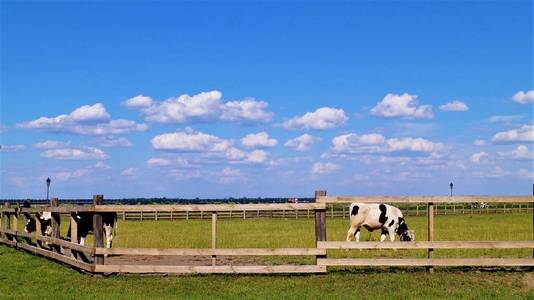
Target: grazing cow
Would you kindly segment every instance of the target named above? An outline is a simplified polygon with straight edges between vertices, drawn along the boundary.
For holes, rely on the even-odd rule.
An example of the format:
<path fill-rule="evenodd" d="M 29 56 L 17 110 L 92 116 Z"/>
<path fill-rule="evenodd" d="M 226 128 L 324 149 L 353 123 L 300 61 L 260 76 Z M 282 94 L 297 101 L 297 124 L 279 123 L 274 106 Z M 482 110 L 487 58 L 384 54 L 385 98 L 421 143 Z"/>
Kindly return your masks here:
<path fill-rule="evenodd" d="M 83 246 L 85 244 L 85 240 L 89 232 L 93 232 L 93 214 L 89 212 L 78 212 L 74 214 L 74 216 L 77 222 L 78 238 L 79 240 L 75 241 Z M 105 213 L 102 213 L 103 225 L 104 230 L 106 238 L 106 248 L 111 248 L 114 232 L 115 227 L 117 219 L 117 213 L 113 212 L 109 212 Z M 71 237 L 71 227 L 69 226 L 67 237 L 69 240 Z"/>
<path fill-rule="evenodd" d="M 402 213 L 398 208 L 385 204 L 374 204 L 354 203 L 350 205 L 350 227 L 347 234 L 347 241 L 351 240 L 353 235 L 358 242 L 360 235 L 360 227 L 362 226 L 366 228 L 371 232 L 376 229 L 381 229 L 381 236 L 380 241 L 383 242 L 386 238 L 386 234 L 389 234 L 391 241 L 394 241 L 396 232 L 398 234 L 401 241 L 411 241 L 415 239 L 414 231 L 409 231 Z"/>
<path fill-rule="evenodd" d="M 36 213 L 36 219 L 40 224 L 41 232 L 40 234 L 44 236 L 51 236 L 52 230 L 52 226 L 51 221 L 52 217 L 51 212 L 43 212 L 41 213 Z M 25 233 L 31 233 L 36 231 L 36 220 L 31 217 L 29 213 L 24 213 L 27 220 L 24 229 Z M 30 202 L 26 200 L 23 204 L 23 208 L 30 208 Z"/>

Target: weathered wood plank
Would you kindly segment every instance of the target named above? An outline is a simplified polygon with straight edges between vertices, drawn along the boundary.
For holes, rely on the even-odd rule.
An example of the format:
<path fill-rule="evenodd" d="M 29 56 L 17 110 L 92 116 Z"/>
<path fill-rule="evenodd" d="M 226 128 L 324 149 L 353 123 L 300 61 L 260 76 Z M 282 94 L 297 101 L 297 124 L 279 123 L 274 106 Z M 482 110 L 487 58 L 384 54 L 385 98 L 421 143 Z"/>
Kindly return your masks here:
<path fill-rule="evenodd" d="M 317 202 L 322 203 L 352 203 L 356 202 L 363 203 L 426 203 L 430 202 L 437 203 L 460 203 L 483 202 L 513 203 L 528 202 L 534 202 L 534 196 L 455 196 L 451 197 L 447 196 L 323 196 L 317 198 Z"/>
<path fill-rule="evenodd" d="M 35 233 L 30 234 L 23 232 L 17 232 L 9 231 L 9 234 L 12 234 L 14 236 L 27 238 L 49 243 L 50 244 L 54 244 L 66 248 L 89 254 L 94 254 L 93 248 L 64 240 L 45 236 L 39 235 Z"/>
<path fill-rule="evenodd" d="M 106 254 L 113 255 L 129 255 L 133 256 L 137 255 L 150 256 L 209 256 L 213 255 L 224 256 L 281 256 L 292 255 L 296 256 L 317 255 L 326 255 L 326 249 L 310 248 L 225 248 L 217 248 L 213 249 L 207 248 L 198 249 L 186 248 L 109 248 L 96 248 L 94 253 L 102 255 Z"/>
<path fill-rule="evenodd" d="M 534 241 L 530 241 L 526 240 L 527 241 L 426 241 L 404 242 L 397 241 L 393 242 L 378 242 L 370 241 L 356 242 L 334 241 L 317 242 L 317 247 L 321 249 L 431 249 L 429 248 L 438 249 L 509 249 L 534 248 Z"/>
<path fill-rule="evenodd" d="M 23 243 L 17 243 L 17 247 L 24 249 L 30 252 L 56 260 L 64 263 L 78 268 L 87 271 L 92 272 L 92 265 L 90 264 L 78 261 L 70 257 L 61 254 L 46 250 Z"/>
<path fill-rule="evenodd" d="M 103 241 L 103 217 L 101 213 L 97 212 L 93 214 L 93 247 L 98 248 L 103 247 L 104 242 Z M 93 204 L 96 208 L 97 205 L 103 205 L 104 200 L 103 195 L 93 195 Z M 104 256 L 100 255 L 96 255 L 94 261 L 95 265 L 100 265 L 104 264 Z"/>
<path fill-rule="evenodd" d="M 323 266 L 534 266 L 534 259 L 504 258 L 433 258 L 429 259 L 425 258 L 367 258 L 363 259 L 360 258 L 356 259 L 319 259 L 317 264 Z"/>
<path fill-rule="evenodd" d="M 218 211 L 216 212 L 227 211 L 254 211 L 261 210 L 259 211 L 272 210 L 295 210 L 318 209 L 324 209 L 327 207 L 322 203 L 284 203 L 280 204 L 209 204 L 187 205 L 182 205 L 178 204 L 174 205 L 99 205 L 95 206 L 95 211 L 100 212 L 115 212 L 113 211 L 140 212 L 144 211 L 149 212 L 163 211 L 172 212 L 193 212 L 197 211 L 208 212 Z"/>
<path fill-rule="evenodd" d="M 94 272 L 101 273 L 172 273 L 176 274 L 199 273 L 235 273 L 258 274 L 287 273 L 326 273 L 326 266 L 308 265 L 287 265 L 265 266 L 193 266 L 141 265 L 95 265 Z"/>

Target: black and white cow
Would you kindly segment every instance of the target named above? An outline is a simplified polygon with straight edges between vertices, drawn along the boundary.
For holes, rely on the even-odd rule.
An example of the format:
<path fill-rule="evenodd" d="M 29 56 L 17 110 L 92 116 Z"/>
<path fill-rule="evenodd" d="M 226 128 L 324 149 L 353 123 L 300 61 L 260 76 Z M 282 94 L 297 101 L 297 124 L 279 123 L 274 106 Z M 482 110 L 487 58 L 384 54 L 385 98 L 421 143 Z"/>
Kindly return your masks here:
<path fill-rule="evenodd" d="M 360 237 L 360 228 L 363 226 L 371 232 L 376 229 L 381 229 L 381 236 L 380 241 L 383 242 L 386 238 L 386 234 L 389 234 L 390 241 L 395 241 L 395 233 L 397 233 L 401 241 L 413 241 L 415 238 L 414 232 L 409 230 L 405 221 L 402 213 L 398 208 L 385 204 L 375 204 L 353 203 L 350 206 L 350 227 L 348 231 L 346 240 L 351 241 L 353 235 L 358 242 Z"/>
<path fill-rule="evenodd" d="M 88 234 L 93 231 L 93 214 L 89 212 L 77 212 L 74 216 L 77 221 L 78 239 L 77 243 L 83 245 L 85 244 L 85 240 Z M 102 214 L 104 232 L 106 237 L 106 248 L 111 248 L 112 244 L 113 236 L 114 236 L 117 222 L 117 213 L 113 212 L 107 212 Z M 71 237 L 71 227 L 69 226 L 67 237 L 69 240 Z"/>
<path fill-rule="evenodd" d="M 36 220 L 40 223 L 41 232 L 40 234 L 44 236 L 51 236 L 52 230 L 52 226 L 51 221 L 52 217 L 51 212 L 36 213 L 36 219 L 32 218 L 28 212 L 24 213 L 24 214 L 27 221 L 23 230 L 27 233 L 31 233 L 37 231 Z M 23 204 L 23 208 L 30 208 L 30 202 L 26 200 Z"/>
<path fill-rule="evenodd" d="M 78 239 L 77 243 L 83 245 L 85 244 L 85 240 L 88 234 L 93 231 L 93 215 L 89 212 L 80 212 L 73 214 L 77 221 L 78 235 Z M 102 213 L 103 223 L 103 227 L 106 238 L 106 247 L 111 249 L 114 232 L 114 229 L 117 222 L 117 214 L 114 212 L 110 212 L 106 213 Z M 41 226 L 41 235 L 46 236 L 51 236 L 52 230 L 51 221 L 52 217 L 51 212 L 43 212 L 41 213 L 36 213 L 37 219 Z M 26 233 L 31 233 L 36 231 L 36 223 L 35 219 L 30 217 L 29 213 L 26 213 L 27 222 L 24 229 Z M 71 228 L 69 224 L 67 236 L 69 240 L 71 237 Z M 30 207 L 28 203 L 24 202 L 24 207 Z"/>

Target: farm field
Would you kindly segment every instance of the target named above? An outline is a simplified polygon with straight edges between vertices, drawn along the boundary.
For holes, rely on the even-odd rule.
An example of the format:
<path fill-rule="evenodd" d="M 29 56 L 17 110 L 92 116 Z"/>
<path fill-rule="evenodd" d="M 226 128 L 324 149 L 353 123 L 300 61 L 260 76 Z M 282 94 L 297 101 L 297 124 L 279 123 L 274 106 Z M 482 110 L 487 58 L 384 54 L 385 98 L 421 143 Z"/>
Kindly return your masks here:
<path fill-rule="evenodd" d="M 530 272 L 501 269 L 437 268 L 435 274 L 428 274 L 421 268 L 337 268 L 325 275 L 273 276 L 236 276 L 226 275 L 192 276 L 147 276 L 119 275 L 107 277 L 92 277 L 56 263 L 0 245 L 0 298 L 40 298 L 44 297 L 87 298 L 261 298 L 478 298 L 502 298 L 511 299 L 534 298 L 534 275 Z M 218 221 L 218 247 L 315 247 L 313 219 L 262 219 L 238 220 L 234 219 Z M 210 220 L 168 221 L 119 221 L 114 247 L 210 247 Z M 435 220 L 435 240 L 527 240 L 532 238 L 532 215 L 528 213 L 517 214 L 437 216 Z M 489 250 L 435 250 L 434 257 L 482 256 L 487 257 L 530 257 L 533 253 L 530 249 L 514 250 Z M 330 257 L 404 256 L 425 257 L 426 251 L 386 250 L 376 251 L 340 250 L 328 252 Z M 344 240 L 348 224 L 348 219 L 327 219 L 327 230 L 328 240 Z M 426 240 L 426 217 L 409 217 L 407 221 L 410 228 L 416 230 L 416 240 Z M 312 263 L 314 258 L 290 257 L 262 257 L 258 263 Z M 378 240 L 379 232 L 369 233 L 363 228 L 362 240 Z M 67 231 L 63 221 L 62 235 Z"/>

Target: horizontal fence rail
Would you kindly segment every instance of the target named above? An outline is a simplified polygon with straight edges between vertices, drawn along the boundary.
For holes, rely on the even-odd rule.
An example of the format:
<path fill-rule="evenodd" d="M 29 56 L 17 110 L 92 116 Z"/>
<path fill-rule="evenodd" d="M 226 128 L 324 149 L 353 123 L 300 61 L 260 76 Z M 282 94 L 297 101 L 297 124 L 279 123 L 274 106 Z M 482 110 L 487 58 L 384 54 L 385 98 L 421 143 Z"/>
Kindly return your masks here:
<path fill-rule="evenodd" d="M 94 195 L 92 205 L 59 205 L 58 199 L 52 199 L 50 206 L 22 207 L 6 203 L 0 210 L 0 243 L 43 256 L 91 273 L 170 273 L 174 274 L 197 273 L 325 273 L 328 266 L 414 266 L 425 267 L 431 272 L 435 266 L 534 266 L 534 196 L 327 196 L 325 191 L 316 191 L 315 202 L 303 203 L 169 204 L 104 205 L 103 195 Z M 354 203 L 397 203 L 405 215 L 427 216 L 428 236 L 426 241 L 402 242 L 362 242 L 326 241 L 326 217 L 350 218 L 347 204 Z M 202 218 L 211 219 L 211 248 L 105 248 L 102 220 L 105 213 L 117 213 L 119 220 L 139 220 L 189 219 Z M 263 218 L 314 218 L 316 246 L 306 248 L 219 248 L 217 241 L 217 223 L 220 218 Z M 533 212 L 533 240 L 513 241 L 434 241 L 434 215 L 492 212 Z M 533 249 L 533 258 L 433 258 L 434 249 Z M 228 256 L 314 256 L 316 264 L 304 265 L 220 265 L 225 262 L 218 258 Z M 328 258 L 329 250 L 349 250 L 361 249 L 372 250 L 380 249 L 427 250 L 427 258 Z M 168 265 L 130 264 L 129 257 L 140 256 L 155 257 L 176 256 L 211 257 L 211 265 Z M 18 232 L 19 225 L 24 224 L 37 213 L 50 212 L 52 216 L 52 236 L 43 236 L 38 221 L 35 233 Z M 86 212 L 93 220 L 93 244 L 89 246 L 79 245 L 78 220 L 74 217 L 76 212 Z M 71 239 L 62 238 L 60 232 L 61 215 L 70 216 Z M 106 264 L 107 256 L 125 256 L 123 260 Z M 499 205 L 474 208 L 470 203 L 495 203 Z"/>

